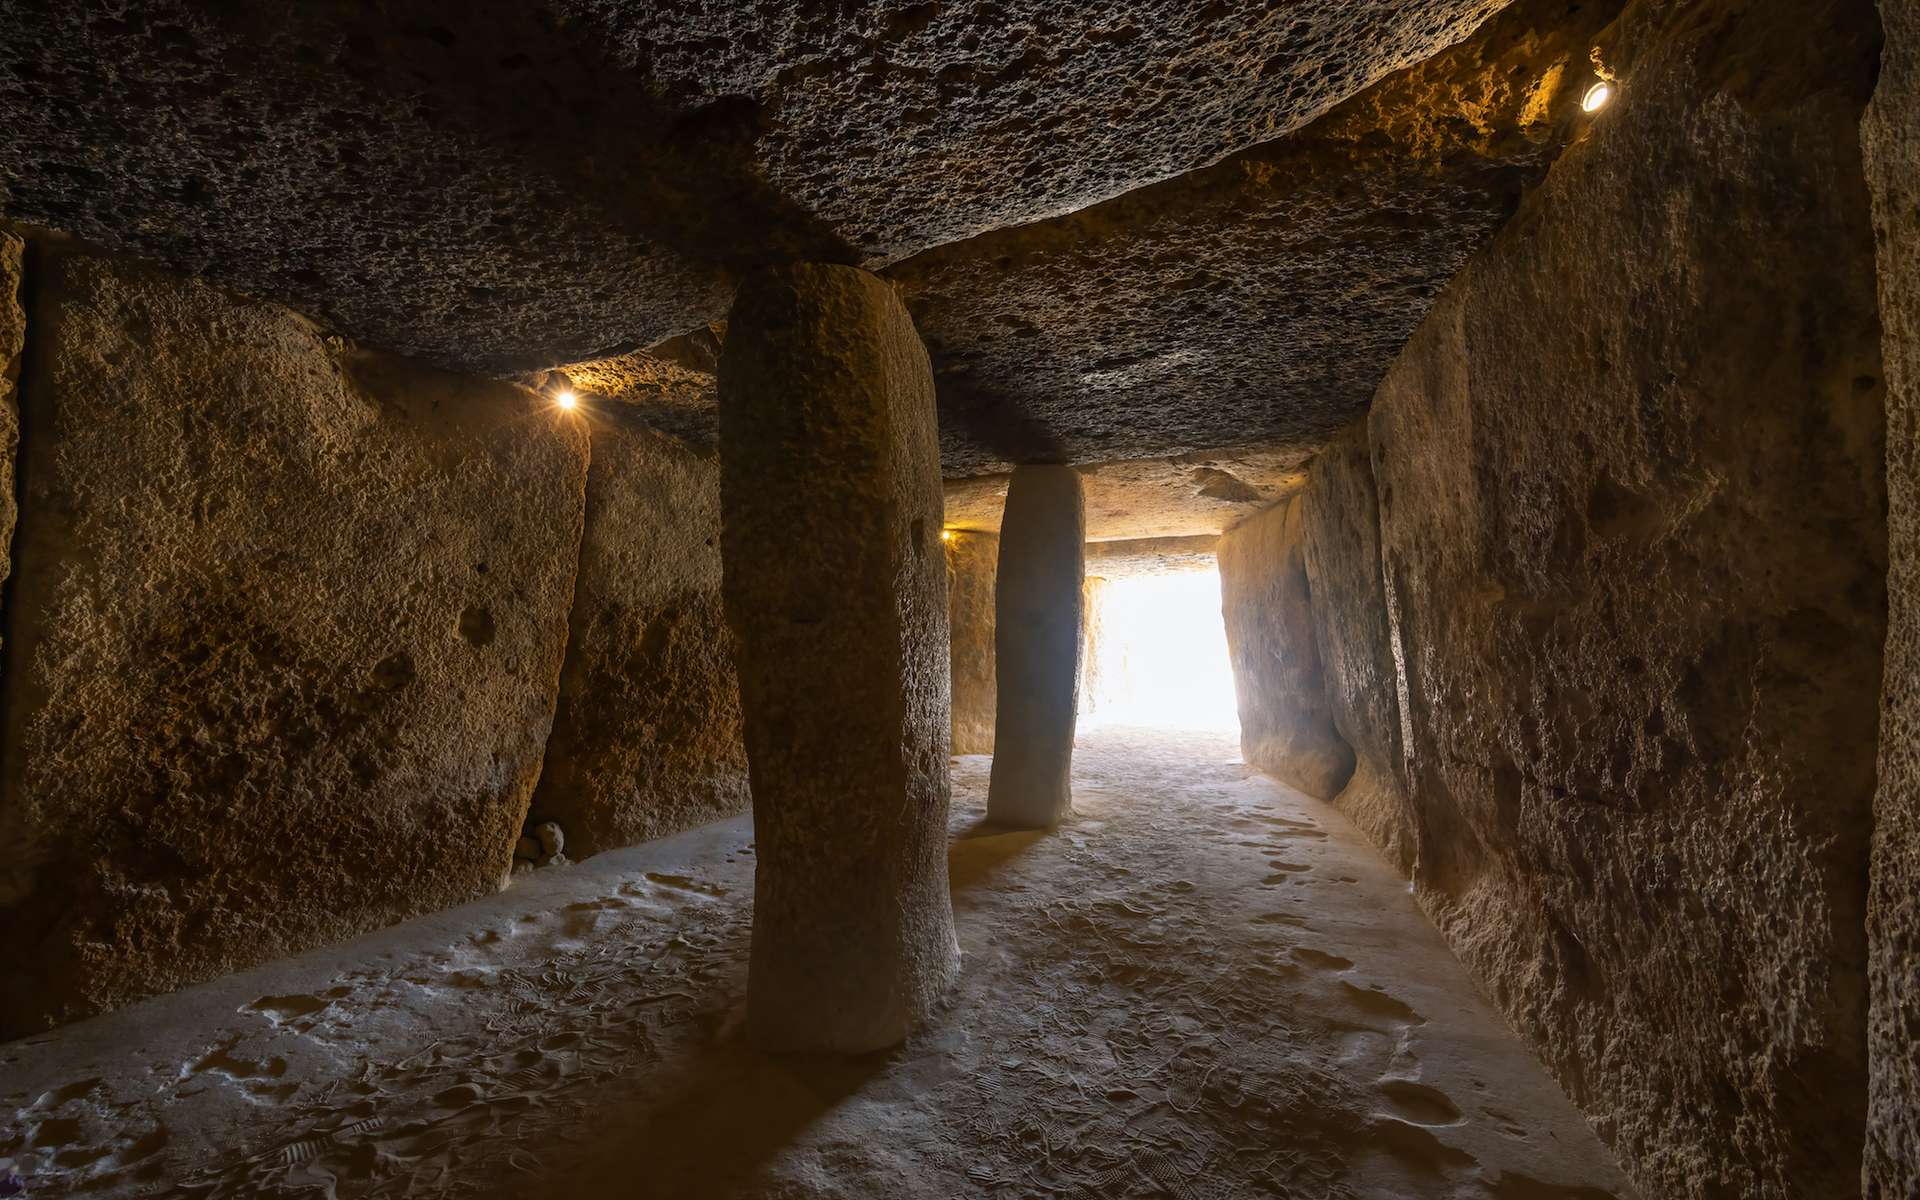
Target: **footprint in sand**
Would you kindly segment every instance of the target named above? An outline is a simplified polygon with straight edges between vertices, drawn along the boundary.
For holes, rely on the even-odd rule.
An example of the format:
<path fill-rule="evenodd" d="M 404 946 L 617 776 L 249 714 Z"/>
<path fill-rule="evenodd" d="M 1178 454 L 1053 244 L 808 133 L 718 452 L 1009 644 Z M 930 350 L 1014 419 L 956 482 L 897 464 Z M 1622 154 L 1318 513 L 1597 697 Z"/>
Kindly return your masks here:
<path fill-rule="evenodd" d="M 1352 961 L 1344 957 L 1305 947 L 1297 947 L 1291 951 L 1293 958 L 1304 965 L 1328 971 L 1343 971 L 1349 969 L 1354 965 Z"/>
<path fill-rule="evenodd" d="M 1478 1166 L 1478 1160 L 1474 1155 L 1442 1142 L 1429 1128 L 1394 1117 L 1377 1117 L 1367 1125 L 1366 1132 L 1373 1142 L 1406 1167 L 1422 1174 L 1441 1175 L 1451 1170 Z"/>
<path fill-rule="evenodd" d="M 1421 1025 L 1426 1023 L 1426 1019 L 1410 1006 L 1381 990 L 1358 987 L 1350 982 L 1342 981 L 1341 987 L 1344 997 L 1359 1010 L 1367 1015 L 1384 1018 L 1407 1025 Z"/>
<path fill-rule="evenodd" d="M 1441 1090 L 1409 1080 L 1389 1079 L 1379 1083 L 1379 1090 L 1393 1114 L 1413 1124 L 1435 1128 L 1461 1124 L 1464 1118 L 1458 1107 Z"/>
<path fill-rule="evenodd" d="M 720 897 L 727 894 L 728 888 L 680 875 L 648 872 L 644 877 L 647 881 L 661 887 L 712 897 Z"/>
<path fill-rule="evenodd" d="M 1253 924 L 1279 924 L 1304 929 L 1311 929 L 1312 925 L 1305 919 L 1293 914 L 1277 912 L 1261 913 L 1253 918 Z"/>

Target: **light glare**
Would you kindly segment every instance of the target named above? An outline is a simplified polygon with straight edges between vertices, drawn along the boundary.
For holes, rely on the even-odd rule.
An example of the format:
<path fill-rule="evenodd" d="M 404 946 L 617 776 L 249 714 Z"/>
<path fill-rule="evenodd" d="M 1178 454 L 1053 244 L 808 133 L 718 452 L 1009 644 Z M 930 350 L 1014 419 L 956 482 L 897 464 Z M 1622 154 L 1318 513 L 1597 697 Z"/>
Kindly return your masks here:
<path fill-rule="evenodd" d="M 577 406 L 578 398 L 574 392 L 569 390 L 556 393 L 555 400 L 558 407 L 564 410 L 572 410 Z"/>
<path fill-rule="evenodd" d="M 1605 107 L 1612 100 L 1613 88 L 1608 81 L 1603 80 L 1593 85 L 1586 93 L 1582 101 L 1583 110 L 1588 113 L 1594 113 Z"/>
<path fill-rule="evenodd" d="M 1081 724 L 1236 730 L 1238 726 L 1236 693 L 1222 615 L 1218 571 L 1113 579 L 1099 593 L 1099 630 L 1094 644 L 1098 662 L 1094 695 L 1083 698 Z"/>

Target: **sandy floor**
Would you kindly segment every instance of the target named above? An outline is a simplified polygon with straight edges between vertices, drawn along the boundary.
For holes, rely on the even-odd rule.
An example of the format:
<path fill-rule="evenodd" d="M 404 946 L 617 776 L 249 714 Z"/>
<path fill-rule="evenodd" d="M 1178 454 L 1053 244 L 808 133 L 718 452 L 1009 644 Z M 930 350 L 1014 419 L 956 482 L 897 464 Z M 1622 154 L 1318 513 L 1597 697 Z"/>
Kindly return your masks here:
<path fill-rule="evenodd" d="M 1103 728 L 1085 736 L 1076 761 L 1076 819 L 1050 835 L 981 832 L 988 759 L 956 759 L 952 871 L 966 973 L 949 1012 L 897 1052 L 860 1061 L 765 1061 L 737 1039 L 752 881 L 751 826 L 743 819 L 526 878 L 503 895 L 0 1049 L 0 1155 L 16 1158 L 35 1200 L 50 1196 L 1021 1197 L 1475 1197 L 1594 1200 L 1632 1195 L 1594 1136 L 1470 984 L 1392 873 L 1337 813 L 1245 770 L 1229 737 Z"/>

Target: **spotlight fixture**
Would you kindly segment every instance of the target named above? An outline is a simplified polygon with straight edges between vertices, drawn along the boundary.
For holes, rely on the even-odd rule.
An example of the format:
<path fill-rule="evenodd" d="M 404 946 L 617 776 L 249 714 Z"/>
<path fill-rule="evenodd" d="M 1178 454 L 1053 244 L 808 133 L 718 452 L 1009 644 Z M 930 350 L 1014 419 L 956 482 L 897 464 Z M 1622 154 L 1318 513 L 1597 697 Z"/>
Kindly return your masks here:
<path fill-rule="evenodd" d="M 576 408 L 578 403 L 577 395 L 572 390 L 564 390 L 557 393 L 554 398 L 556 405 L 563 410 L 572 410 Z"/>
<path fill-rule="evenodd" d="M 1608 105 L 1613 97 L 1613 86 L 1610 81 L 1602 79 L 1589 88 L 1582 100 L 1582 109 L 1587 113 L 1595 113 Z"/>

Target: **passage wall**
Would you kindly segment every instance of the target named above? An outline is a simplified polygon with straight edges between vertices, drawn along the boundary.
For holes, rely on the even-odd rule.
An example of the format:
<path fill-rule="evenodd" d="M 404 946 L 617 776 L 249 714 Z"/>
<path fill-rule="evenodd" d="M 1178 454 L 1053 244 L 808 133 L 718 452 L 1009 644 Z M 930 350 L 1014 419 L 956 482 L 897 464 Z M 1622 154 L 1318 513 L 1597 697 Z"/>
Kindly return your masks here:
<path fill-rule="evenodd" d="M 1682 5 L 1667 29 L 1644 24 L 1619 98 L 1442 297 L 1379 388 L 1367 425 L 1322 455 L 1301 505 L 1312 631 L 1336 725 L 1360 763 L 1343 804 L 1413 876 L 1422 902 L 1462 958 L 1609 1141 L 1648 1196 L 1835 1197 L 1859 1192 L 1866 1089 L 1865 880 L 1885 618 L 1884 423 L 1873 242 L 1858 131 L 1879 30 L 1869 4 Z"/>

